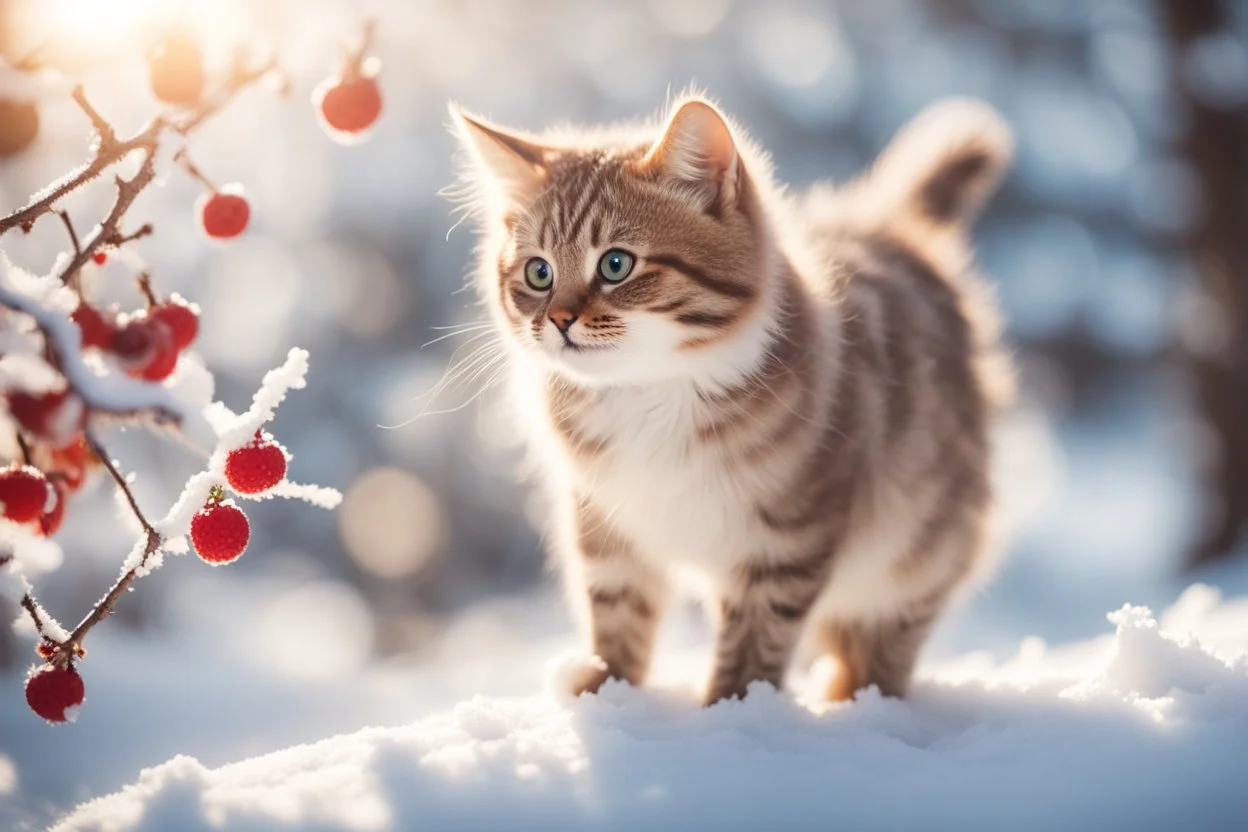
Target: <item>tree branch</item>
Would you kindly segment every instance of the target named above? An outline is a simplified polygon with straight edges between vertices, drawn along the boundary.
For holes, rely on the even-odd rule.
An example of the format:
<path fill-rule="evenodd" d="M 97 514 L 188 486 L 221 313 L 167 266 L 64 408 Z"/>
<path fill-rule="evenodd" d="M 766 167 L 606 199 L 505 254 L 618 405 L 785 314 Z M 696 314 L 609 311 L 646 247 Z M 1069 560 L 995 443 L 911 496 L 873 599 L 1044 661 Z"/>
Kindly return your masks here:
<path fill-rule="evenodd" d="M 85 656 L 82 642 L 93 627 L 112 613 L 117 601 L 129 588 L 148 561 L 161 547 L 163 539 L 144 515 L 138 504 L 128 483 L 106 451 L 94 436 L 88 433 L 87 438 L 88 445 L 112 477 L 123 494 L 132 512 L 143 528 L 146 539 L 139 561 L 120 576 L 103 598 L 98 601 L 63 642 L 59 643 L 50 660 L 59 664 L 66 664 L 70 659 Z"/>

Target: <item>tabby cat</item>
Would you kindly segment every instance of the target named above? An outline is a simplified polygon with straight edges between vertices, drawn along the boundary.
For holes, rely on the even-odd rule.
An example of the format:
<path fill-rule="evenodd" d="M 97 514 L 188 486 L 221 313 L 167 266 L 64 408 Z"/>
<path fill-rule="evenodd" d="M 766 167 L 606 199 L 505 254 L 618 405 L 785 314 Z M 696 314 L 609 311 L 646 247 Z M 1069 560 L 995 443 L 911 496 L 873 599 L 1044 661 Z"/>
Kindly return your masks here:
<path fill-rule="evenodd" d="M 837 660 L 841 669 L 826 694 L 840 700 L 871 684 L 887 695 L 903 696 L 926 635 L 957 590 L 978 573 L 988 550 L 990 427 L 1012 388 L 993 301 L 973 269 L 967 230 L 1010 159 L 1012 134 L 989 106 L 970 100 L 940 101 L 905 127 L 865 176 L 842 188 L 820 185 L 798 196 L 775 184 L 767 157 L 710 101 L 694 94 L 678 100 L 660 123 L 624 128 L 521 134 L 451 107 L 455 129 L 467 153 L 466 191 L 484 229 L 475 281 L 508 348 L 509 375 L 533 454 L 555 504 L 554 548 L 593 655 L 573 682 L 574 693 L 593 692 L 609 677 L 642 683 L 651 659 L 659 619 L 677 574 L 699 576 L 718 635 L 705 703 L 742 695 L 754 680 L 781 685 L 800 638 Z"/>

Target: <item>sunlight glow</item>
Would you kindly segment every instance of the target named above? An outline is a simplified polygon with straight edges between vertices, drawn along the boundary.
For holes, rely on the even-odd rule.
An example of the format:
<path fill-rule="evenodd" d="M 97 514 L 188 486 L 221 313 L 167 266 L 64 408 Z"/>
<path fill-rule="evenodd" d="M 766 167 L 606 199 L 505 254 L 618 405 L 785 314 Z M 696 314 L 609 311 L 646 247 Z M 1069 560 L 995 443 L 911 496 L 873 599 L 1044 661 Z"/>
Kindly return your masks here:
<path fill-rule="evenodd" d="M 165 32 L 179 28 L 190 29 L 203 39 L 209 41 L 228 35 L 236 35 L 246 15 L 247 6 L 231 0 L 59 0 L 15 0 L 7 11 L 9 25 L 22 54 L 37 51 L 53 56 L 64 57 L 78 63 L 143 52 Z"/>

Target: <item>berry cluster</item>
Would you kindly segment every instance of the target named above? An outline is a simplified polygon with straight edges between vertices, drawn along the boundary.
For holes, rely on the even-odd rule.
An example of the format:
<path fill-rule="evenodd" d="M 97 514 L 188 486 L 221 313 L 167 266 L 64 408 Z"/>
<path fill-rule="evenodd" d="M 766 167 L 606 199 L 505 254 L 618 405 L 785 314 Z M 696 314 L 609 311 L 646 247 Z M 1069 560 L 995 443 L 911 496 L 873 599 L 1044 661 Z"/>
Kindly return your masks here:
<path fill-rule="evenodd" d="M 142 417 L 151 404 L 135 405 L 135 412 L 94 398 L 71 366 L 126 376 L 144 384 L 161 385 L 175 373 L 181 356 L 194 347 L 200 328 L 200 308 L 177 294 L 158 298 L 146 273 L 136 278 L 147 305 L 132 311 L 94 305 L 83 294 L 82 270 L 109 265 L 113 254 L 131 241 L 153 232 L 150 225 L 125 235 L 118 224 L 137 195 L 153 178 L 157 143 L 187 133 L 215 111 L 239 88 L 273 71 L 271 63 L 263 67 L 235 66 L 221 87 L 214 87 L 195 36 L 179 32 L 166 35 L 146 56 L 150 90 L 168 111 L 131 138 L 122 140 L 76 88 L 73 97 L 97 130 L 92 161 L 12 214 L 0 217 L 0 235 L 17 228 L 27 233 L 43 214 L 58 213 L 70 234 L 73 250 L 60 282 L 79 296 L 69 320 L 78 328 L 77 345 L 67 334 L 63 311 L 53 316 L 38 301 L 22 299 L 1 286 L 0 324 L 10 312 L 30 314 L 44 343 L 37 356 L 57 374 L 55 383 L 24 389 L 20 383 L 0 394 L 0 403 L 17 429 L 20 457 L 0 469 L 0 518 L 23 534 L 50 537 L 60 528 L 69 502 L 96 470 L 107 469 L 148 536 L 139 556 L 71 634 L 60 631 L 28 592 L 21 599 L 41 638 L 36 650 L 45 663 L 29 673 L 25 698 L 34 712 L 50 722 L 68 721 L 84 700 L 85 687 L 75 664 L 86 655 L 81 643 L 89 629 L 109 615 L 114 604 L 146 569 L 150 557 L 188 532 L 192 548 L 203 561 L 217 566 L 241 557 L 251 536 L 248 518 L 226 492 L 248 499 L 271 496 L 285 481 L 290 455 L 262 428 L 245 444 L 219 448 L 201 489 L 188 482 L 187 495 L 208 495 L 201 508 L 179 526 L 147 522 L 122 475 L 99 443 L 94 427 L 105 419 Z M 374 60 L 365 58 L 373 30 L 370 24 L 359 49 L 348 56 L 343 69 L 318 87 L 313 100 L 326 131 L 336 139 L 360 139 L 372 127 L 382 110 Z M 68 214 L 55 208 L 59 198 L 136 152 L 143 155 L 139 172 L 130 179 L 117 178 L 117 199 L 109 217 L 86 239 L 77 236 Z M 214 186 L 182 152 L 174 158 L 207 189 L 196 205 L 197 222 L 207 238 L 224 241 L 237 237 L 247 229 L 252 211 L 240 185 Z M 0 159 L 26 151 L 38 138 L 41 117 L 36 102 L 5 97 L 0 90 Z M 246 431 L 272 417 L 271 407 L 247 423 Z M 290 486 L 286 493 L 307 497 L 309 486 Z M 0 568 L 14 558 L 0 552 Z M 301 375 L 283 389 L 303 384 Z M 117 258 L 123 266 L 135 258 Z"/>

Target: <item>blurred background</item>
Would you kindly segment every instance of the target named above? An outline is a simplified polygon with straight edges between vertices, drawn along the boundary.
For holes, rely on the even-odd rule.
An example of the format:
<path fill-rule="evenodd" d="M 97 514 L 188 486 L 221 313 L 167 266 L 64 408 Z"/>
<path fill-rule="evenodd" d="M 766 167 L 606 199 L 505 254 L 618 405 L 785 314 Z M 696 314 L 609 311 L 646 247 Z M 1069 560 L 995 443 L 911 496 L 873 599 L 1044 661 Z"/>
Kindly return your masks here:
<path fill-rule="evenodd" d="M 877 0 L 871 3 L 788 0 L 537 0 L 521 3 L 451 0 L 0 0 L 0 53 L 12 64 L 28 57 L 84 85 L 95 106 L 125 135 L 155 113 L 142 54 L 169 25 L 190 26 L 218 67 L 241 45 L 274 50 L 292 83 L 289 97 L 251 89 L 190 139 L 191 154 L 209 178 L 242 183 L 252 203 L 252 227 L 230 246 L 208 245 L 196 228 L 192 206 L 203 187 L 176 169 L 135 204 L 131 225 L 151 219 L 156 231 L 86 276 L 92 296 L 138 307 L 133 276 L 148 267 L 159 292 L 179 291 L 203 306 L 200 348 L 225 402 L 238 410 L 292 344 L 312 350 L 310 385 L 283 405 L 272 431 L 294 455 L 292 477 L 342 489 L 347 499 L 335 514 L 276 500 L 250 509 L 255 537 L 243 561 L 222 571 L 182 558 L 141 582 L 89 641 L 86 705 L 76 726 L 51 731 L 27 711 L 20 692 L 32 641 L 0 627 L 0 803 L 20 824 L 132 780 L 136 769 L 187 752 L 211 765 L 375 722 L 402 722 L 475 693 L 527 695 L 541 688 L 543 662 L 574 639 L 542 556 L 539 507 L 519 482 L 509 414 L 476 380 L 428 397 L 471 334 L 424 345 L 452 325 L 486 318 L 463 284 L 474 236 L 437 191 L 453 182 L 453 141 L 445 125 L 448 99 L 517 128 L 648 116 L 690 82 L 706 88 L 774 154 L 778 177 L 794 185 L 854 175 L 921 106 L 947 93 L 981 96 L 999 108 L 1019 133 L 1017 165 L 975 231 L 983 267 L 998 287 L 1021 370 L 1022 401 L 1003 426 L 998 470 L 1007 541 L 998 577 L 945 621 L 926 654 L 928 664 L 976 649 L 1006 656 L 1029 633 L 1055 642 L 1104 632 L 1104 613 L 1128 601 L 1163 606 L 1194 579 L 1242 593 L 1248 585 L 1242 534 L 1248 511 L 1248 2 L 1209 0 Z M 103 479 L 73 509 L 61 535 L 65 565 L 36 581 L 46 607 L 69 624 L 109 585 L 134 535 Z M 0 74 L 0 96 L 37 95 L 41 125 L 33 147 L 0 161 L 0 213 L 85 159 L 88 124 L 67 95 L 73 80 L 32 83 Z M 375 16 L 385 110 L 368 143 L 344 148 L 321 133 L 308 97 L 367 19 Z M 161 515 L 199 463 L 166 440 L 140 431 L 109 436 L 148 513 Z M 65 244 L 63 227 L 51 219 L 1 242 L 14 262 L 43 273 Z M 80 228 L 89 228 L 112 201 L 107 181 L 64 201 Z M 694 609 L 676 609 L 666 645 L 695 646 L 707 638 Z"/>

